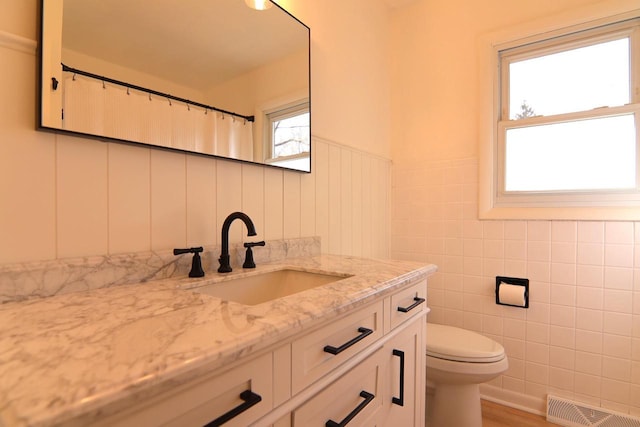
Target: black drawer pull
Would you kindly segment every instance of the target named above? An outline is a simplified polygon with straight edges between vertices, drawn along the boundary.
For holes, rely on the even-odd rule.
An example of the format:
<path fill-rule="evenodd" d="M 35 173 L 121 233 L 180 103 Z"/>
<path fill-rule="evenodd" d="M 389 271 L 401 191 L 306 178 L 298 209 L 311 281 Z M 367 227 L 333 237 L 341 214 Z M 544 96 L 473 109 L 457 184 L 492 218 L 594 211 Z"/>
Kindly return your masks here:
<path fill-rule="evenodd" d="M 400 350 L 395 349 L 392 351 L 393 356 L 398 356 L 400 359 L 400 381 L 399 385 L 400 389 L 399 391 L 400 397 L 392 397 L 392 403 L 400 406 L 404 406 L 404 388 L 405 366 L 405 357 L 404 352 Z"/>
<path fill-rule="evenodd" d="M 408 307 L 398 307 L 397 310 L 404 313 L 408 312 L 415 308 L 427 300 L 423 299 L 425 298 L 416 297 L 413 298 L 414 303 Z"/>
<path fill-rule="evenodd" d="M 374 395 L 363 390 L 360 392 L 359 396 L 366 399 L 362 402 L 350 413 L 339 423 L 332 420 L 326 421 L 325 427 L 344 427 L 364 409 L 375 397 Z"/>
<path fill-rule="evenodd" d="M 241 392 L 240 397 L 244 402 L 238 406 L 205 425 L 204 427 L 218 427 L 234 418 L 258 403 L 262 400 L 261 396 L 249 390 Z"/>
<path fill-rule="evenodd" d="M 336 355 L 347 349 L 358 342 L 363 339 L 367 336 L 373 333 L 373 330 L 359 326 L 358 331 L 361 334 L 356 337 L 338 347 L 335 347 L 328 345 L 324 347 L 324 351 L 331 354 Z"/>

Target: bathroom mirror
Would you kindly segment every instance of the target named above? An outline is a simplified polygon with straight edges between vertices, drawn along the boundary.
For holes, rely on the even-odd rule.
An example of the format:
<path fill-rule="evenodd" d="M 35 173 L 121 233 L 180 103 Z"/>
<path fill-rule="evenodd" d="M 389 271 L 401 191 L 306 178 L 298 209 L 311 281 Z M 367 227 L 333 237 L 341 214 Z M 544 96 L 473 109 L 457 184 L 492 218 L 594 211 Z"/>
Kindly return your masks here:
<path fill-rule="evenodd" d="M 243 0 L 42 0 L 40 129 L 140 144 L 310 172 L 310 113 L 309 28 L 276 4 L 267 0 L 267 10 L 254 10 Z"/>

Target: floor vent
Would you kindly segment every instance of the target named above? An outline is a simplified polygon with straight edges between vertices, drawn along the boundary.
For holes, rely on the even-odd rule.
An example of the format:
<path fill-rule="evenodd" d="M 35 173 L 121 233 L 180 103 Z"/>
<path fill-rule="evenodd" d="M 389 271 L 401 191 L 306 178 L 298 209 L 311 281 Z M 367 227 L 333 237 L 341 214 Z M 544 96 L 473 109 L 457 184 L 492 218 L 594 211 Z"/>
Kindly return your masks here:
<path fill-rule="evenodd" d="M 549 395 L 547 399 L 547 421 L 567 427 L 640 427 L 640 418 L 632 417 L 631 416 L 602 408 L 598 408 Z"/>

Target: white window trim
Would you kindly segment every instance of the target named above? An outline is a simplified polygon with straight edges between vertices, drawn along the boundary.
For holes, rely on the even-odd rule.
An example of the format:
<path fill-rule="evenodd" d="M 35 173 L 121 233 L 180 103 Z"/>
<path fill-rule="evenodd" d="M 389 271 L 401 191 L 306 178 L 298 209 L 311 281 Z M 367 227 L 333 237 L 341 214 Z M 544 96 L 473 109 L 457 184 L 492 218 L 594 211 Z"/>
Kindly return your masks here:
<path fill-rule="evenodd" d="M 495 32 L 480 38 L 478 46 L 479 76 L 478 134 L 479 138 L 479 182 L 478 203 L 480 219 L 538 219 L 577 220 L 640 220 L 640 205 L 632 206 L 624 202 L 617 206 L 594 206 L 586 201 L 580 206 L 564 206 L 561 202 L 553 206 L 521 207 L 514 203 L 507 206 L 500 206 L 496 201 L 498 185 L 494 175 L 494 168 L 498 165 L 497 123 L 500 116 L 499 51 L 537 41 L 634 18 L 640 16 L 637 0 L 623 0 L 600 3 L 589 7 Z"/>

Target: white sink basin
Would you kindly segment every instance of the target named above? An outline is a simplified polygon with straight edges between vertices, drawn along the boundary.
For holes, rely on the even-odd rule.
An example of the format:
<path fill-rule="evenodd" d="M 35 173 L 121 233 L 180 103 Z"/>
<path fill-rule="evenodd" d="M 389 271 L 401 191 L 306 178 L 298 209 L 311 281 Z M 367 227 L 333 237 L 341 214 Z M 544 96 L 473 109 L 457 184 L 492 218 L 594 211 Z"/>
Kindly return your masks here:
<path fill-rule="evenodd" d="M 191 289 L 190 290 L 246 305 L 254 305 L 273 300 L 350 277 L 349 275 L 326 274 L 287 269 L 279 270 L 225 281 Z"/>

